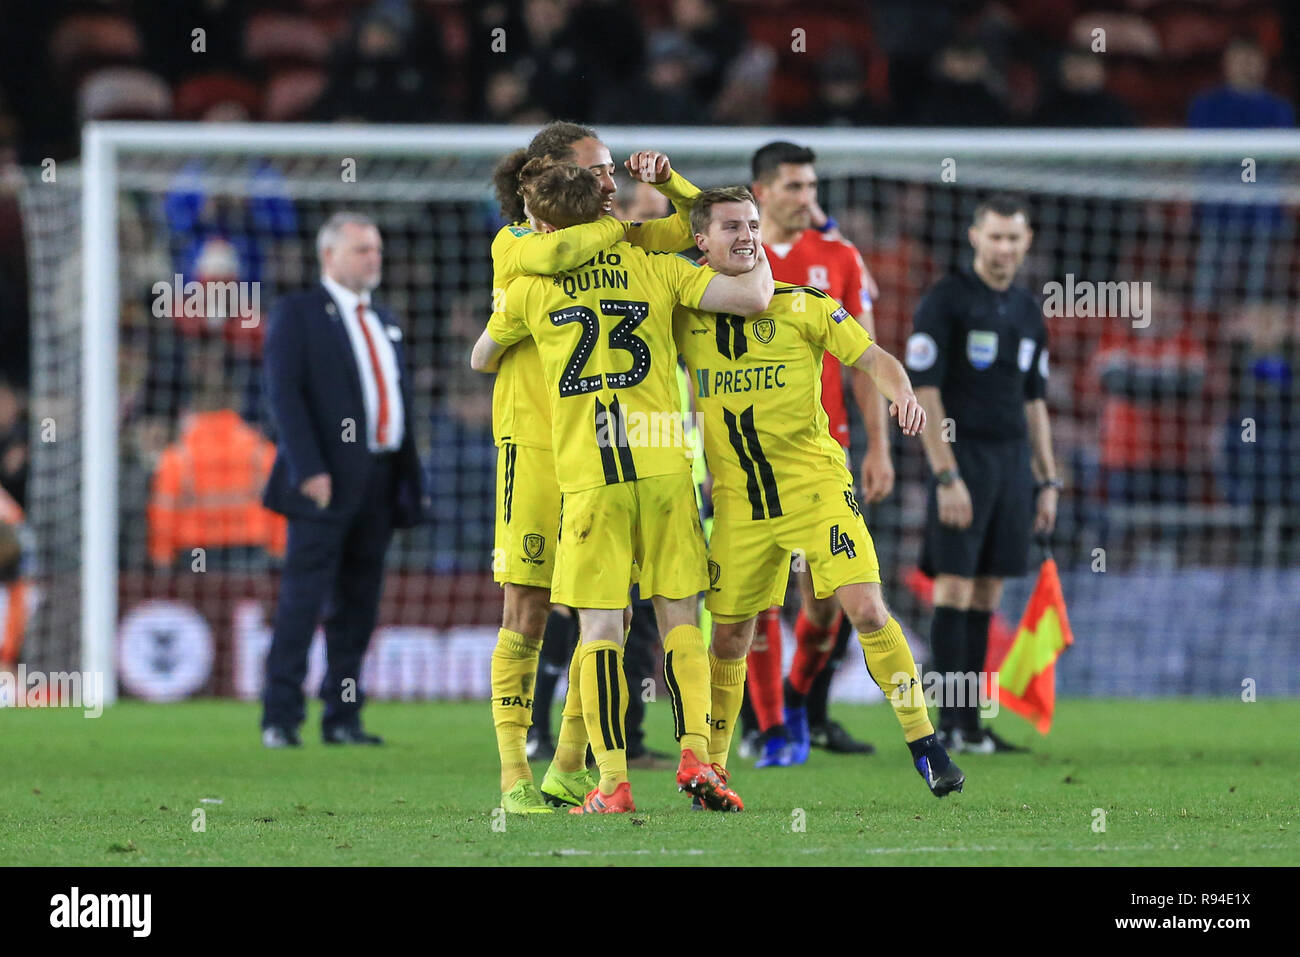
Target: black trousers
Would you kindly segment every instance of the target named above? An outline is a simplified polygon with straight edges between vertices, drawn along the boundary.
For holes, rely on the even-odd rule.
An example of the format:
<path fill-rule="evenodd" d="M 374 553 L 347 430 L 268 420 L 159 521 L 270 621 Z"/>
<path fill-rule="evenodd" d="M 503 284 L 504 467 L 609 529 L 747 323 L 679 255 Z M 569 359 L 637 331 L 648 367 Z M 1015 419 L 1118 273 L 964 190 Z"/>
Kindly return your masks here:
<path fill-rule="evenodd" d="M 361 507 L 346 522 L 332 522 L 296 519 L 289 521 L 287 551 L 271 645 L 266 661 L 262 725 L 295 728 L 305 719 L 304 683 L 310 643 L 318 623 L 323 620 L 327 649 L 327 669 L 319 693 L 324 703 L 323 728 L 359 726 L 364 694 L 360 684 L 360 668 L 377 620 L 382 589 L 385 554 L 392 536 L 394 472 L 394 454 L 375 455 Z"/>

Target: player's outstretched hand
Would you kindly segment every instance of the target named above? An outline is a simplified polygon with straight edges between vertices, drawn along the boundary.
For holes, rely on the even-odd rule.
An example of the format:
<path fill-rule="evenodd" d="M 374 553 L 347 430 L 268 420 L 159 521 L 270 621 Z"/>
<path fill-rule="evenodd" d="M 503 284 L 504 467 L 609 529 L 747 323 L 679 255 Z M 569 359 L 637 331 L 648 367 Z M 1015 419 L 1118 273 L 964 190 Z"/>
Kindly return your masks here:
<path fill-rule="evenodd" d="M 910 394 L 900 401 L 891 402 L 889 409 L 890 416 L 896 418 L 904 435 L 912 436 L 922 434 L 926 419 L 924 410 L 914 394 Z"/>
<path fill-rule="evenodd" d="M 625 167 L 630 175 L 635 179 L 652 184 L 660 184 L 668 181 L 671 176 L 672 170 L 669 158 L 664 154 L 654 151 L 639 151 L 632 154 L 630 158 L 625 162 Z"/>

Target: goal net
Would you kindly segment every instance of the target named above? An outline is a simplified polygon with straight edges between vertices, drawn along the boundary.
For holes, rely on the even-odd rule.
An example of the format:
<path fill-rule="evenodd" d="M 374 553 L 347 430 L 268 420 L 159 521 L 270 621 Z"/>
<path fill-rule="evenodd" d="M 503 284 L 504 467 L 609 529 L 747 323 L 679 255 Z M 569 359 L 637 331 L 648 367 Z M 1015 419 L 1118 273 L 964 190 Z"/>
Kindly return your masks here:
<path fill-rule="evenodd" d="M 125 694 L 161 701 L 201 694 L 257 696 L 284 546 L 283 524 L 253 510 L 270 426 L 259 376 L 266 316 L 277 297 L 317 282 L 314 233 L 335 210 L 361 210 L 376 219 L 386 244 L 381 300 L 404 322 L 416 404 L 411 422 L 434 500 L 432 524 L 396 535 L 379 624 L 363 676 L 372 697 L 485 697 L 501 594 L 491 580 L 495 456 L 490 423 L 491 381 L 468 370 L 468 352 L 490 309 L 490 240 L 500 224 L 487 181 L 495 159 L 531 136 L 528 129 L 153 125 L 107 124 L 89 128 L 80 168 L 29 176 L 22 201 L 33 283 L 32 471 L 26 519 L 35 550 L 29 572 L 39 597 L 23 656 L 29 667 L 105 669 Z M 1057 666 L 1060 694 L 1238 694 L 1248 679 L 1270 694 L 1300 694 L 1300 536 L 1299 262 L 1300 138 L 1289 134 L 835 131 L 610 128 L 601 132 L 618 162 L 635 148 L 661 149 L 699 186 L 746 182 L 752 150 L 773 139 L 790 139 L 817 150 L 821 204 L 862 252 L 878 288 L 874 317 L 881 345 L 901 357 L 916 303 L 931 283 L 971 256 L 966 234 L 973 205 L 991 191 L 1015 191 L 1028 200 L 1035 240 L 1019 280 L 1044 299 L 1050 338 L 1049 402 L 1059 468 L 1066 481 L 1054 546 L 1077 643 Z M 920 446 L 893 433 L 896 492 L 867 513 L 890 603 L 914 640 L 928 634 L 928 589 L 916 570 L 924 521 L 925 465 Z M 836 695 L 866 699 L 871 688 L 863 669 L 841 668 Z M 1014 630 L 1033 577 L 1008 585 L 1002 616 Z M 853 419 L 855 470 L 865 442 Z M 309 683 L 323 667 L 318 640 Z"/>

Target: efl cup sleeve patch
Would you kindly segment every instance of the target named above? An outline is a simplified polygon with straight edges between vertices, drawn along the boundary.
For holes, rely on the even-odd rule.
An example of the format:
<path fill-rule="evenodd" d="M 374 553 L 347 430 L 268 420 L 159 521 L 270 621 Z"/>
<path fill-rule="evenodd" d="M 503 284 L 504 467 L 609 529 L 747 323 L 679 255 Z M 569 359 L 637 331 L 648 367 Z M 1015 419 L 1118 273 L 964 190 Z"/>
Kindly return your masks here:
<path fill-rule="evenodd" d="M 908 369 L 916 371 L 924 371 L 933 367 L 938 357 L 938 348 L 936 342 L 929 334 L 922 332 L 916 332 L 908 339 L 905 356 L 905 363 Z"/>

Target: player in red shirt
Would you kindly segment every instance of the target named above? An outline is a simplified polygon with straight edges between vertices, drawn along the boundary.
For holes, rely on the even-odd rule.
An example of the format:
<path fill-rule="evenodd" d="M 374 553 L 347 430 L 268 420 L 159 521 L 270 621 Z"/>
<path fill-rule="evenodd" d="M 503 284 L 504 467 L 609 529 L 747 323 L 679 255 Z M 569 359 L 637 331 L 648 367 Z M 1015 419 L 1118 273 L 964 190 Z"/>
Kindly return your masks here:
<path fill-rule="evenodd" d="M 833 752 L 871 753 L 872 746 L 855 740 L 826 714 L 830 676 L 843 657 L 850 629 L 835 598 L 816 599 L 809 573 L 795 565 L 803 604 L 795 626 L 797 649 L 783 691 L 779 608 L 770 609 L 762 618 L 748 662 L 749 695 L 759 727 L 766 737 L 758 768 L 806 762 L 813 739 Z M 857 248 L 839 236 L 834 223 L 818 207 L 814 151 L 780 140 L 760 148 L 752 159 L 753 190 L 761 209 L 764 245 L 775 279 L 815 287 L 837 299 L 874 338 L 872 315 L 873 284 Z M 892 491 L 895 475 L 889 452 L 886 403 L 864 372 L 849 370 L 852 392 L 866 427 L 869 449 L 862 462 L 862 493 L 868 503 L 879 502 Z M 828 353 L 823 364 L 822 399 L 832 434 L 848 453 L 849 429 L 841 363 Z"/>

